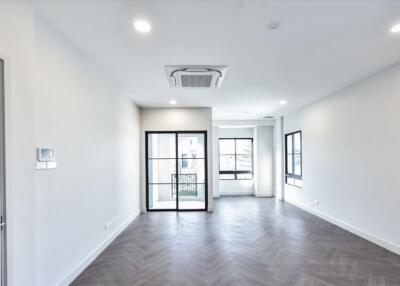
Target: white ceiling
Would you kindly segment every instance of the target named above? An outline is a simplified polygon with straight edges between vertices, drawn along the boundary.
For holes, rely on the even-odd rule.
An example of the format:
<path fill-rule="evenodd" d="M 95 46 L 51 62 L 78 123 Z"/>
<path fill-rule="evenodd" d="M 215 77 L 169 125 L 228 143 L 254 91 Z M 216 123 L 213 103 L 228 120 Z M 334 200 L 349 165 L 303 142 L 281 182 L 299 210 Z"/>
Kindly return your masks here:
<path fill-rule="evenodd" d="M 94 61 L 103 67 L 104 71 L 122 87 L 137 104 L 144 107 L 167 107 L 169 99 L 176 99 L 179 106 L 213 106 L 213 119 L 258 119 L 268 115 L 286 114 L 359 80 L 400 60 L 400 35 L 389 34 L 390 26 L 400 20 L 400 1 L 111 1 L 101 0 L 59 1 L 35 1 L 35 6 L 39 14 L 45 18 L 73 44 Z M 170 89 L 163 66 L 183 64 L 199 65 L 228 65 L 228 70 L 221 88 L 213 90 Z M 152 30 L 148 35 L 140 34 L 132 29 L 132 21 L 143 17 L 151 22 Z M 270 21 L 279 21 L 283 24 L 276 30 L 270 30 L 266 27 Z M 281 99 L 287 99 L 289 103 L 284 108 L 278 104 Z"/>

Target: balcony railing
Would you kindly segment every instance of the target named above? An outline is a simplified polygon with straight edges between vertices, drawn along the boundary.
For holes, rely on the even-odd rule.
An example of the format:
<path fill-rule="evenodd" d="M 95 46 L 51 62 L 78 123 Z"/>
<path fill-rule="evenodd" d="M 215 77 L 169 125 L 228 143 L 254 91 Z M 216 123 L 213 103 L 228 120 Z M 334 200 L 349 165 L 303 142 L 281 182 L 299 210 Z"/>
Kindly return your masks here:
<path fill-rule="evenodd" d="M 197 174 L 179 174 L 179 196 L 193 196 L 197 197 L 198 193 Z M 176 174 L 171 174 L 171 191 L 172 197 L 176 197 Z"/>

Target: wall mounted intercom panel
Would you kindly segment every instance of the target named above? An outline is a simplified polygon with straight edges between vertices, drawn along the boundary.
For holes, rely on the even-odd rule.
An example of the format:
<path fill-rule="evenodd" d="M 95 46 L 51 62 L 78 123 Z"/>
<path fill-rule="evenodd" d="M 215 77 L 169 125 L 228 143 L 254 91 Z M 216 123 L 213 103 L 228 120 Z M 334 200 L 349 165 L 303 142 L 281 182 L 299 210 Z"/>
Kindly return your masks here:
<path fill-rule="evenodd" d="M 37 147 L 36 150 L 37 154 L 36 155 L 36 168 L 37 170 L 56 169 L 56 165 L 55 148 L 51 147 Z"/>

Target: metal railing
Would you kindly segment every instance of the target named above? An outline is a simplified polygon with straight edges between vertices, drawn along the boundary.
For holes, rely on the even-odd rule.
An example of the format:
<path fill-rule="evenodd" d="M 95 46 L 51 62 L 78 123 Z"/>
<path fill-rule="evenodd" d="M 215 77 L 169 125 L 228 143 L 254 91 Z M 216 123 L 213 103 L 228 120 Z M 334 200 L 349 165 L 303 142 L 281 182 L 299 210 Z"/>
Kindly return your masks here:
<path fill-rule="evenodd" d="M 197 174 L 179 174 L 179 196 L 196 196 L 197 198 L 198 193 Z M 176 174 L 171 174 L 171 191 L 172 197 L 176 196 Z"/>

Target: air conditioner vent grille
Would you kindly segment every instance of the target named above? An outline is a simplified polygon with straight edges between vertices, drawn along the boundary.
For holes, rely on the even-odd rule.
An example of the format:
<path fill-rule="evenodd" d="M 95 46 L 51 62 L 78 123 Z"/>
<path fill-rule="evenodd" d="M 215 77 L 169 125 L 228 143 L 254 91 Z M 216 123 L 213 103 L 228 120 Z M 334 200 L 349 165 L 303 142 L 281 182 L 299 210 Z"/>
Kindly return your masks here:
<path fill-rule="evenodd" d="M 177 66 L 165 66 L 165 67 L 170 85 L 173 88 L 218 88 L 221 84 L 225 74 L 227 67 L 225 66 L 185 66 L 179 65 Z"/>
<path fill-rule="evenodd" d="M 188 75 L 182 74 L 180 80 L 181 78 L 181 83 L 182 87 L 210 87 L 211 85 L 212 80 L 213 76 L 211 75 Z"/>

